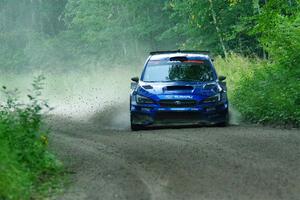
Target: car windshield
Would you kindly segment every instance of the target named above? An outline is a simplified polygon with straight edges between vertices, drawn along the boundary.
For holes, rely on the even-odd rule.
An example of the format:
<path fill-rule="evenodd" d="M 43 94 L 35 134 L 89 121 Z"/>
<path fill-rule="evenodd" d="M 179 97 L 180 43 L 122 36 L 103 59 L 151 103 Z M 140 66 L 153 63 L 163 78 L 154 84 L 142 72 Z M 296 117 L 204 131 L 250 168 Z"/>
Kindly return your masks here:
<path fill-rule="evenodd" d="M 167 62 L 163 63 L 161 62 L 157 62 L 150 61 L 147 66 L 144 72 L 142 80 L 146 82 L 166 82 L 181 81 L 200 82 L 204 82 L 213 81 L 215 78 L 215 74 L 211 66 L 208 61 L 182 62 Z"/>

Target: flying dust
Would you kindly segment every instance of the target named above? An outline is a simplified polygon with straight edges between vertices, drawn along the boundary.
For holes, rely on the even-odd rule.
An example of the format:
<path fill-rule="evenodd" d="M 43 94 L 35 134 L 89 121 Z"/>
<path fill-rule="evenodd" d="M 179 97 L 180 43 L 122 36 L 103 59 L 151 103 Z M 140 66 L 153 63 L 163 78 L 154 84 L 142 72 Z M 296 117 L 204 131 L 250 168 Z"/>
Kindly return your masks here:
<path fill-rule="evenodd" d="M 43 98 L 48 100 L 50 105 L 55 108 L 54 109 L 51 114 L 61 116 L 65 118 L 69 118 L 82 121 L 94 123 L 98 123 L 102 128 L 125 129 L 129 128 L 129 104 L 130 82 L 130 78 L 141 73 L 140 70 L 134 69 L 124 66 L 100 67 L 93 67 L 92 70 L 79 70 L 57 74 L 53 73 L 43 73 L 46 78 L 43 93 Z M 25 98 L 34 76 L 40 75 L 43 72 L 36 72 L 31 74 L 26 73 L 22 74 L 6 74 L 6 76 L 2 77 L 0 83 L 11 89 L 18 88 L 20 92 L 20 99 Z"/>

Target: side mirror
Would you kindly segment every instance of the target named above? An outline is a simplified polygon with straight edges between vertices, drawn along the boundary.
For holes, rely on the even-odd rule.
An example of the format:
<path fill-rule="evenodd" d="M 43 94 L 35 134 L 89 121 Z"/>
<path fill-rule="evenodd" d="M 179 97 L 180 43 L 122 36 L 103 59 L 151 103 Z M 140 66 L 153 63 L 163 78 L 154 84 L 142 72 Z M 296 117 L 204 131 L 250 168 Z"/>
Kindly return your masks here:
<path fill-rule="evenodd" d="M 138 81 L 139 83 L 139 78 L 138 77 L 135 77 L 131 78 L 132 81 L 137 83 Z"/>
<path fill-rule="evenodd" d="M 219 76 L 219 81 L 221 82 L 226 80 L 226 76 Z"/>

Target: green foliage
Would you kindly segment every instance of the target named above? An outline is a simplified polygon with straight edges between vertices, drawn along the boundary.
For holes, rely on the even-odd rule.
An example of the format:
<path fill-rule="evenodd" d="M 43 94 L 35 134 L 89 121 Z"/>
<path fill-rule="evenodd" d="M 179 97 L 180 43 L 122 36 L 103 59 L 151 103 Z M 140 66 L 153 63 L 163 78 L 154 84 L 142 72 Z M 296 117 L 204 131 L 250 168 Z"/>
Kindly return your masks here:
<path fill-rule="evenodd" d="M 54 37 L 65 28 L 61 16 L 67 0 L 8 0 L 0 0 L 0 70 L 13 70 L 15 71 L 28 70 L 28 66 L 32 67 L 32 60 L 31 56 L 36 54 L 44 58 L 39 64 L 44 64 L 47 58 L 48 52 L 45 52 L 44 48 L 33 43 L 39 42 L 41 37 L 47 39 L 50 37 Z M 34 53 L 30 50 L 37 49 Z M 35 36 L 39 35 L 39 37 Z"/>
<path fill-rule="evenodd" d="M 299 32 L 300 14 L 299 3 L 296 1 L 270 0 L 263 10 L 259 18 L 259 23 L 255 31 L 261 34 L 261 42 L 269 54 L 270 58 L 270 62 L 262 67 L 258 68 L 253 68 L 250 73 L 244 74 L 235 92 L 234 102 L 245 117 L 251 121 L 264 123 L 291 124 L 300 125 L 300 107 L 299 103 L 300 95 L 300 84 L 299 86 L 300 69 L 298 66 L 300 62 L 299 49 L 300 51 L 300 30 Z M 247 99 L 249 95 L 251 98 Z"/>
<path fill-rule="evenodd" d="M 244 57 L 237 54 L 232 53 L 226 58 L 218 57 L 216 58 L 214 63 L 218 73 L 222 75 L 227 77 L 226 81 L 228 85 L 230 98 L 232 98 L 244 74 L 248 74 L 251 71 L 260 67 L 268 63 L 264 62 L 257 58 L 254 58 Z"/>
<path fill-rule="evenodd" d="M 189 49 L 208 49 L 215 53 L 224 55 L 228 52 L 233 51 L 242 54 L 261 54 L 261 49 L 256 38 L 257 34 L 248 34 L 258 23 L 258 18 L 254 17 L 260 13 L 261 5 L 258 0 L 248 1 L 230 0 L 226 1 L 218 0 L 201 1 L 191 0 L 155 0 L 151 1 L 145 0 L 65 0 L 61 1 L 55 0 L 32 0 L 10 1 L 0 0 L 0 14 L 2 21 L 0 25 L 0 39 L 5 45 L 0 48 L 0 57 L 1 69 L 23 69 L 28 66 L 32 68 L 39 66 L 46 68 L 55 66 L 67 68 L 73 68 L 81 62 L 104 62 L 109 63 L 126 62 L 131 64 L 132 60 L 136 60 L 146 56 L 149 50 L 185 48 Z"/>
<path fill-rule="evenodd" d="M 48 131 L 42 130 L 43 114 L 51 110 L 46 101 L 41 99 L 42 82 L 44 78 L 43 76 L 39 76 L 34 81 L 32 85 L 33 87 L 31 93 L 28 97 L 29 101 L 25 104 L 18 100 L 18 91 L 14 90 L 12 91 L 3 86 L 2 91 L 6 98 L 6 102 L 1 104 L 0 113 L 0 183 L 0 199 L 30 199 L 36 193 L 36 189 L 44 182 L 40 180 L 46 180 L 50 177 L 58 173 L 62 165 L 57 161 L 53 155 L 49 153 L 47 149 L 48 141 Z"/>
<path fill-rule="evenodd" d="M 31 182 L 29 174 L 26 169 L 26 168 L 21 165 L 17 160 L 17 156 L 15 152 L 12 152 L 7 143 L 8 142 L 1 137 L 0 144 L 0 181 L 0 199 L 23 199 L 21 198 L 28 199 L 29 197 L 29 190 L 27 189 L 31 187 Z M 1 134 L 3 132 L 3 128 L 1 125 L 0 130 Z"/>
<path fill-rule="evenodd" d="M 250 1 L 232 1 L 214 0 L 210 1 L 184 0 L 170 0 L 167 5 L 167 9 L 171 10 L 172 15 L 171 16 L 175 25 L 170 30 L 166 31 L 163 35 L 166 40 L 175 37 L 180 38 L 178 45 L 183 48 L 192 49 L 208 49 L 215 53 L 224 55 L 224 50 L 238 52 L 244 54 L 248 54 L 259 53 L 258 44 L 256 38 L 248 34 L 249 29 L 253 26 L 252 16 L 256 15 L 257 11 L 257 3 Z M 221 48 L 224 42 L 224 49 Z M 182 34 L 182 38 L 178 36 Z"/>
<path fill-rule="evenodd" d="M 219 74 L 227 76 L 228 90 L 230 101 L 233 106 L 240 111 L 245 120 L 256 123 L 268 124 L 289 125 L 300 126 L 300 94 L 299 77 L 296 72 L 296 68 L 285 68 L 280 65 L 276 65 L 267 61 L 252 58 L 248 58 L 233 54 L 231 54 L 227 59 L 217 58 L 215 63 Z"/>
<path fill-rule="evenodd" d="M 299 53 L 300 49 L 300 35 L 299 28 L 300 16 L 299 1 L 271 0 L 261 8 L 261 12 L 257 19 L 258 23 L 253 31 L 260 36 L 260 42 L 269 55 L 269 59 L 263 62 L 255 59 L 244 58 L 232 55 L 226 59 L 217 59 L 216 65 L 220 67 L 219 71 L 229 77 L 228 82 L 230 90 L 229 93 L 233 104 L 242 114 L 246 120 L 258 123 L 273 123 L 285 125 L 300 125 L 300 87 L 299 83 L 300 71 L 299 65 L 300 61 Z"/>
<path fill-rule="evenodd" d="M 300 58 L 299 52 L 300 48 L 300 28 L 299 30 L 300 22 L 300 3 L 296 1 L 290 1 L 292 5 L 290 5 L 288 1 L 280 0 L 271 0 L 264 8 L 263 12 L 259 17 L 259 22 L 257 26 L 254 30 L 261 35 L 260 39 L 261 43 L 270 55 L 270 59 L 275 62 L 285 67 L 290 67 L 295 68 L 299 64 Z"/>
<path fill-rule="evenodd" d="M 295 72 L 275 65 L 270 64 L 265 67 L 253 68 L 246 73 L 242 73 L 242 77 L 237 86 L 232 99 L 234 104 L 247 120 L 258 123 L 272 123 L 286 125 L 300 125 L 300 111 L 299 98 L 300 96 L 299 77 L 295 76 Z"/>
<path fill-rule="evenodd" d="M 165 0 L 142 1 L 138 0 L 131 1 L 115 0 L 79 0 L 69 0 L 66 6 L 65 15 L 65 19 L 68 30 L 63 33 L 69 41 L 71 40 L 74 42 L 72 46 L 79 50 L 76 54 L 94 57 L 101 60 L 105 59 L 109 61 L 114 60 L 119 61 L 121 57 L 123 63 L 127 59 L 137 58 L 142 52 L 146 54 L 147 50 L 152 49 L 166 48 L 167 42 L 159 41 L 158 36 L 165 31 L 168 26 L 169 19 L 167 13 L 162 11 Z M 77 39 L 73 40 L 74 36 Z M 80 46 L 82 48 L 76 48 Z"/>

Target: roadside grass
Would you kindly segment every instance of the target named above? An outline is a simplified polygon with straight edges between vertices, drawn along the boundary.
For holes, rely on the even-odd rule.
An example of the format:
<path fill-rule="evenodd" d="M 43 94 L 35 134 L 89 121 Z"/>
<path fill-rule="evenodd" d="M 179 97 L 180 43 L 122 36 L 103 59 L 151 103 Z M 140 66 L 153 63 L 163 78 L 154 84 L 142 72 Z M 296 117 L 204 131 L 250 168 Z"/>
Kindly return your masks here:
<path fill-rule="evenodd" d="M 288 126 L 294 126 L 299 127 L 300 123 L 300 98 L 299 69 L 295 68 L 287 68 L 281 65 L 253 58 L 247 58 L 232 53 L 227 59 L 217 58 L 215 64 L 219 74 L 227 76 L 228 90 L 229 97 L 233 106 L 241 113 L 244 120 L 254 123 L 265 124 L 270 124 Z"/>
<path fill-rule="evenodd" d="M 18 90 L 8 90 L 4 85 L 1 90 L 6 100 L 1 102 L 0 111 L 0 199 L 16 200 L 23 199 L 42 199 L 60 190 L 63 180 L 64 171 L 63 166 L 48 150 L 48 144 L 49 130 L 45 130 L 43 127 L 44 115 L 52 109 L 45 100 L 41 99 L 41 92 L 43 88 L 44 77 L 40 76 L 34 79 L 28 98 L 28 102 L 24 103 L 19 100 L 18 94 Z"/>

